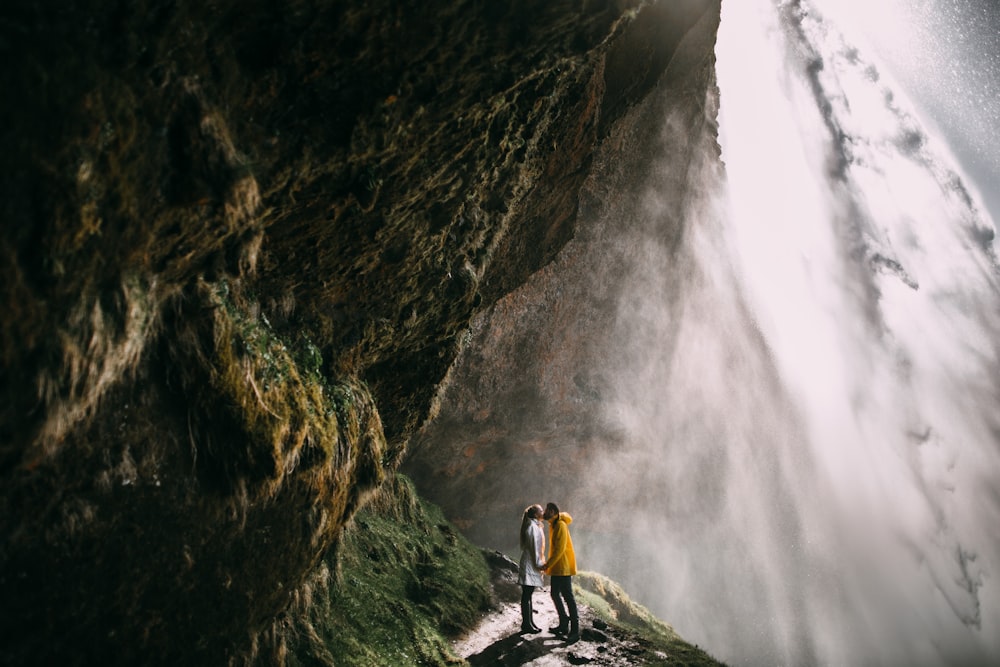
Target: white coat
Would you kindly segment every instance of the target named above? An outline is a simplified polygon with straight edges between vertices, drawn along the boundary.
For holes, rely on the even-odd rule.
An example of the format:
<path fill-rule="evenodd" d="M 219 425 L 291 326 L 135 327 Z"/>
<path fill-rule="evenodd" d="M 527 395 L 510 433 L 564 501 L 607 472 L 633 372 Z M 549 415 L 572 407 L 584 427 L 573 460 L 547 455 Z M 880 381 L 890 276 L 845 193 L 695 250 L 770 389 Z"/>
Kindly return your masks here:
<path fill-rule="evenodd" d="M 526 548 L 522 548 L 519 565 L 518 584 L 526 586 L 542 587 L 543 583 L 541 571 L 541 565 L 544 560 L 544 535 L 540 519 L 532 519 L 529 523 L 527 531 L 527 540 Z"/>

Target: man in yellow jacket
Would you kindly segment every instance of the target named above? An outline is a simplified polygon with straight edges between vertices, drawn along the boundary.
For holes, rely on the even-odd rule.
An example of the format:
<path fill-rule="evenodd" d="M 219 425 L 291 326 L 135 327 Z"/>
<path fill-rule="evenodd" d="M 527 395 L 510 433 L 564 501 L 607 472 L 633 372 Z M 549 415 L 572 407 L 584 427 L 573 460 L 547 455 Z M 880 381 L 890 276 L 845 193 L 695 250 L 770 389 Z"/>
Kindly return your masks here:
<path fill-rule="evenodd" d="M 549 502 L 542 517 L 550 523 L 549 538 L 549 554 L 543 572 L 551 577 L 551 596 L 559 618 L 559 625 L 549 630 L 555 634 L 565 636 L 567 643 L 572 644 L 579 640 L 579 624 L 577 607 L 572 588 L 572 576 L 577 573 L 575 555 L 568 526 L 572 521 L 572 517 L 567 512 L 561 512 L 556 504 Z"/>

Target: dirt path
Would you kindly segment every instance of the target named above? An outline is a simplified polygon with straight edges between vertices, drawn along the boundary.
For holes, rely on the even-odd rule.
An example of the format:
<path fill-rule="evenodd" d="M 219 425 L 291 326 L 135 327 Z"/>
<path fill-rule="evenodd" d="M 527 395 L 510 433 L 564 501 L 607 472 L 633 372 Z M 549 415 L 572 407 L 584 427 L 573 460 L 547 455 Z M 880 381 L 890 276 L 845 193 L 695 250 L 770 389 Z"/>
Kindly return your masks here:
<path fill-rule="evenodd" d="M 588 665 L 614 667 L 624 667 L 651 663 L 648 647 L 644 648 L 640 638 L 610 627 L 594 615 L 589 607 L 579 603 L 581 640 L 569 646 L 565 641 L 546 630 L 559 624 L 548 586 L 536 591 L 534 597 L 534 623 L 544 631 L 539 634 L 520 635 L 520 588 L 510 582 L 494 580 L 494 588 L 500 601 L 498 609 L 485 615 L 471 632 L 453 642 L 454 652 L 473 666 L 522 667 L 561 667 L 569 665 Z M 657 653 L 653 663 L 670 664 L 671 660 L 666 654 Z"/>

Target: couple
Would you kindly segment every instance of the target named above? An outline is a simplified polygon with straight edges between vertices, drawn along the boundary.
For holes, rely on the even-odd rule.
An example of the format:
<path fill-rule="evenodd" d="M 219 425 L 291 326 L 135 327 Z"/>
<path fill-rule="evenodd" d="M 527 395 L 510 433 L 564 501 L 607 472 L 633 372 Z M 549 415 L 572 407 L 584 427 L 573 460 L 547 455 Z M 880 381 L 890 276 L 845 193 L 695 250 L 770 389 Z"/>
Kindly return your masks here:
<path fill-rule="evenodd" d="M 573 521 L 569 513 L 561 512 L 555 503 L 548 503 L 544 511 L 540 505 L 532 505 L 525 509 L 522 520 L 520 535 L 521 552 L 518 581 L 522 588 L 521 608 L 522 612 L 521 634 L 538 633 L 542 630 L 534 625 L 532 617 L 532 595 L 536 587 L 543 586 L 542 573 L 551 576 L 551 594 L 559 619 L 559 625 L 549 631 L 566 638 L 567 643 L 574 643 L 579 640 L 579 626 L 577 608 L 572 589 L 572 576 L 576 574 L 575 556 L 568 526 Z M 545 558 L 545 542 L 541 522 L 542 518 L 549 522 L 549 555 Z"/>

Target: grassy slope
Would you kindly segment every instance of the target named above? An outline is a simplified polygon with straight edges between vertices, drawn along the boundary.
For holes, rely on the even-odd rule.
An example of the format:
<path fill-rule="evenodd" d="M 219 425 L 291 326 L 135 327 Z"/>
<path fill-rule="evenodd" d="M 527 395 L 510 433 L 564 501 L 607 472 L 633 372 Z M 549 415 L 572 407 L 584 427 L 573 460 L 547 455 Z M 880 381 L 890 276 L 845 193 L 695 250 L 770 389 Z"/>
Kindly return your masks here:
<path fill-rule="evenodd" d="M 345 531 L 337 551 L 328 555 L 325 571 L 334 573 L 305 606 L 307 618 L 298 620 L 288 634 L 288 665 L 388 666 L 393 665 L 440 665 L 462 663 L 450 651 L 446 636 L 471 627 L 491 602 L 488 568 L 480 550 L 459 535 L 437 507 L 421 502 L 408 479 L 399 475 L 385 484 L 378 497 L 358 513 Z"/>
<path fill-rule="evenodd" d="M 636 657 L 636 664 L 700 667 L 717 666 L 721 664 L 700 648 L 685 641 L 671 627 L 660 620 L 644 607 L 632 601 L 619 585 L 602 575 L 591 572 L 581 572 L 575 579 L 575 593 L 579 602 L 590 607 L 595 614 L 614 628 L 637 634 L 645 654 Z"/>
<path fill-rule="evenodd" d="M 448 638 L 473 627 L 495 601 L 490 582 L 490 570 L 483 551 L 466 540 L 443 516 L 439 508 L 418 498 L 410 480 L 398 474 L 369 505 L 359 512 L 345 532 L 336 553 L 330 553 L 310 587 L 299 600 L 299 614 L 294 609 L 275 629 L 283 636 L 287 652 L 283 657 L 288 665 L 393 666 L 463 664 L 451 651 Z M 636 636 L 645 653 L 636 656 L 636 664 L 719 665 L 704 652 L 683 641 L 672 629 L 643 608 L 630 601 L 618 585 L 595 573 L 580 573 L 577 590 L 581 600 L 614 629 Z"/>

